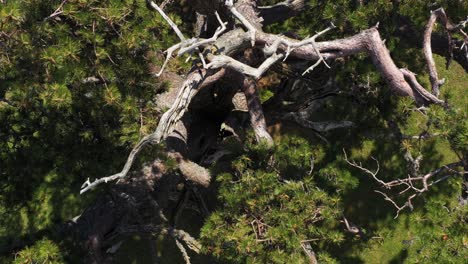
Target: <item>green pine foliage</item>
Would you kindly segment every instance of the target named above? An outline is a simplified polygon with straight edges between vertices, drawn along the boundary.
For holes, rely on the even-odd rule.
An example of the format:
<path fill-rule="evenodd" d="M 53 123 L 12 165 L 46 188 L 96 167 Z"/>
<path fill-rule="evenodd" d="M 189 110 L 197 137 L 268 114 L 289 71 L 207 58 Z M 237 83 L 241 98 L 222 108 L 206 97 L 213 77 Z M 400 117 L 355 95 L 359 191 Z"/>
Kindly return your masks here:
<path fill-rule="evenodd" d="M 146 7 L 145 1 L 128 0 L 96 1 L 69 0 L 60 8 L 62 1 L 16 0 L 0 3 L 0 99 L 0 205 L 0 249 L 6 248 L 17 240 L 31 240 L 39 233 L 79 214 L 83 207 L 92 197 L 78 197 L 79 187 L 83 181 L 104 176 L 121 168 L 125 153 L 144 135 L 154 130 L 160 113 L 156 112 L 153 100 L 156 94 L 165 89 L 165 84 L 157 81 L 149 70 L 149 63 L 160 63 L 160 56 L 157 52 L 175 40 L 164 20 Z M 51 16 L 55 10 L 64 11 L 56 16 Z"/>
<path fill-rule="evenodd" d="M 444 57 L 435 56 L 439 75 L 447 80 L 441 91 L 450 108 L 431 106 L 425 116 L 416 111 L 411 100 L 392 96 L 367 56 L 363 55 L 333 63 L 334 77 L 341 89 L 340 95 L 327 102 L 314 116 L 314 121 L 333 120 L 349 120 L 356 124 L 352 128 L 325 134 L 328 144 L 309 131 L 285 124 L 275 138 L 275 147 L 271 149 L 253 144 L 253 136 L 244 144 L 231 144 L 232 154 L 211 169 L 215 177 L 217 206 L 202 227 L 199 237 L 206 255 L 213 256 L 222 263 L 308 263 L 300 243 L 308 240 L 320 263 L 461 263 L 468 258 L 467 208 L 457 204 L 461 186 L 460 177 L 434 185 L 429 192 L 415 198 L 413 211 L 405 210 L 394 220 L 395 208 L 372 190 L 381 188 L 371 177 L 343 162 L 343 149 L 347 149 L 350 159 L 361 161 L 367 168 L 375 168 L 374 157 L 380 161 L 379 178 L 386 180 L 407 177 L 408 169 L 403 156 L 408 149 L 413 155 L 423 154 L 421 172 L 427 172 L 467 155 L 468 127 L 466 89 L 467 73 L 455 62 L 446 70 Z M 0 4 L 0 163 L 0 251 L 2 263 L 56 263 L 71 262 L 73 250 L 53 238 L 49 229 L 79 214 L 86 204 L 93 200 L 93 195 L 78 196 L 79 187 L 85 179 L 101 177 L 120 169 L 129 150 L 140 138 L 155 128 L 160 113 L 155 110 L 154 97 L 165 89 L 166 84 L 157 81 L 149 71 L 149 63 L 161 64 L 161 50 L 178 41 L 166 22 L 147 7 L 144 0 L 67 0 L 59 16 L 49 17 L 62 4 L 61 0 L 13 0 Z M 406 16 L 418 32 L 423 32 L 430 11 L 442 6 L 454 22 L 464 19 L 468 11 L 468 1 L 436 0 L 393 1 L 383 0 L 368 1 L 360 7 L 353 1 L 326 1 L 310 0 L 310 9 L 283 23 L 268 26 L 266 30 L 275 33 L 296 32 L 302 37 L 312 35 L 333 21 L 337 27 L 319 39 L 345 38 L 380 22 L 379 31 L 398 67 L 407 67 L 416 72 L 419 80 L 425 87 L 429 86 L 418 35 L 415 42 L 395 34 L 401 16 Z M 427 140 L 407 140 L 400 142 L 389 136 L 389 121 L 394 121 L 406 135 L 418 135 L 424 132 L 439 135 Z M 343 215 L 363 228 L 363 237 L 344 232 Z M 179 5 L 169 8 L 171 18 L 180 26 L 186 18 Z M 28 245 L 9 253 L 2 250 L 21 241 L 29 241 Z M 168 67 L 174 71 L 183 72 L 187 65 L 175 60 Z M 263 102 L 274 94 L 267 88 L 260 91 Z M 159 152 L 160 147 L 143 152 L 142 160 Z M 396 192 L 390 193 L 400 205 L 407 201 Z M 129 252 L 140 254 L 142 245 L 136 244 Z M 369 83 L 370 89 L 355 89 L 359 83 Z M 190 32 L 189 26 L 183 26 L 183 32 Z M 280 1 L 261 1 L 270 5 Z"/>
<path fill-rule="evenodd" d="M 284 263 L 290 261 L 297 263 L 308 263 L 300 243 L 310 241 L 312 246 L 319 254 L 324 253 L 333 245 L 339 245 L 345 238 L 344 232 L 338 228 L 342 210 L 342 204 L 339 192 L 328 193 L 324 186 L 318 183 L 324 175 L 332 175 L 333 171 L 313 173 L 311 169 L 311 162 L 320 161 L 320 151 L 315 149 L 306 140 L 296 136 L 282 138 L 273 150 L 250 143 L 246 147 L 245 151 L 233 161 L 230 171 L 217 176 L 217 182 L 220 186 L 219 193 L 219 210 L 211 215 L 202 229 L 201 238 L 206 243 L 206 254 L 212 254 L 222 260 L 231 263 Z"/>
<path fill-rule="evenodd" d="M 27 247 L 23 250 L 19 252 L 12 263 L 16 264 L 31 263 L 58 264 L 65 263 L 63 257 L 60 252 L 60 248 L 55 244 L 51 241 L 46 239 L 42 239 L 34 244 L 33 246 Z"/>

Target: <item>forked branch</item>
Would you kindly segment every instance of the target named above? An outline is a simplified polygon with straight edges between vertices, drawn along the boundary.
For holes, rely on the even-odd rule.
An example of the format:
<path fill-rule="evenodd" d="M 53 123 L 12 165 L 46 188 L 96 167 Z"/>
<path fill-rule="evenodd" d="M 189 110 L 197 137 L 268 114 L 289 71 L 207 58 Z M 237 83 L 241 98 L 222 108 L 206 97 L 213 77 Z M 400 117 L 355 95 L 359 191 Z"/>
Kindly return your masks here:
<path fill-rule="evenodd" d="M 414 209 L 413 208 L 412 200 L 416 197 L 428 191 L 431 186 L 447 179 L 455 175 L 466 175 L 468 172 L 453 170 L 457 167 L 463 166 L 463 161 L 448 164 L 434 170 L 424 175 L 408 175 L 408 177 L 403 179 L 398 179 L 386 182 L 378 178 L 377 176 L 379 165 L 376 171 L 372 171 L 355 162 L 349 160 L 345 150 L 343 150 L 345 161 L 350 165 L 361 170 L 370 175 L 383 187 L 387 189 L 392 189 L 396 187 L 403 187 L 405 188 L 398 193 L 398 196 L 408 192 L 412 192 L 406 199 L 405 205 L 399 205 L 387 194 L 377 190 L 374 191 L 380 194 L 396 208 L 397 210 L 395 218 L 399 216 L 400 211 L 406 208 Z M 448 172 L 443 176 L 429 182 L 429 180 L 442 173 L 443 172 Z M 378 165 L 378 161 L 372 157 L 376 162 Z"/>
<path fill-rule="evenodd" d="M 316 54 L 317 54 L 318 58 L 317 62 L 303 72 L 303 76 L 304 75 L 311 71 L 322 62 L 329 68 L 331 67 L 326 63 L 324 58 L 317 47 L 316 43 L 316 39 L 320 36 L 332 29 L 336 27 L 332 22 L 331 25 L 325 29 L 319 32 L 313 36 L 297 42 L 293 42 L 283 38 L 279 37 L 274 41 L 272 45 L 266 45 L 264 49 L 264 54 L 272 54 L 276 53 L 280 45 L 286 45 L 286 54 L 283 60 L 286 60 L 293 50 L 296 48 L 308 45 L 312 45 L 311 46 Z"/>
<path fill-rule="evenodd" d="M 217 12 L 214 13 L 220 25 L 217 29 L 212 37 L 208 39 L 202 39 L 196 38 L 186 39 L 183 34 L 177 26 L 165 13 L 159 6 L 152 1 L 148 1 L 150 6 L 160 14 L 167 22 L 172 28 L 181 41 L 165 51 L 166 55 L 166 58 L 160 70 L 156 75 L 156 77 L 161 76 L 164 70 L 172 56 L 173 53 L 178 49 L 180 49 L 176 56 L 180 56 L 186 53 L 192 54 L 195 50 L 197 52 L 205 68 L 206 68 L 205 60 L 199 48 L 202 46 L 212 44 L 216 41 L 221 34 L 225 32 L 226 28 L 227 22 L 223 22 Z"/>
<path fill-rule="evenodd" d="M 231 13 L 246 27 L 249 33 L 252 47 L 255 45 L 256 35 L 256 29 L 241 13 L 237 11 L 238 10 L 234 7 L 233 0 L 226 0 L 225 3 Z"/>
<path fill-rule="evenodd" d="M 213 55 L 209 54 L 207 58 L 211 61 L 207 66 L 207 68 L 211 69 L 224 68 L 228 68 L 234 70 L 238 72 L 255 78 L 255 79 L 259 79 L 271 66 L 279 60 L 285 56 L 282 54 L 274 54 L 266 59 L 258 68 L 255 68 L 243 63 L 228 56 L 224 55 Z"/>

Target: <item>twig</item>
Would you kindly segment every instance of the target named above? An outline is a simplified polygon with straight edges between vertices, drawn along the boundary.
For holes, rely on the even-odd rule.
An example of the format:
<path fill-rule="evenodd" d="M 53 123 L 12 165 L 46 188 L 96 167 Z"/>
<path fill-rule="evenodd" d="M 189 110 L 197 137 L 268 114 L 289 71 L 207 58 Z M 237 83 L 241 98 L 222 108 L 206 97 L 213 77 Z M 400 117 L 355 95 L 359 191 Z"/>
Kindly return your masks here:
<path fill-rule="evenodd" d="M 396 204 L 388 195 L 382 192 L 375 190 L 373 191 L 377 193 L 378 193 L 384 196 L 384 199 L 388 201 L 394 205 L 397 210 L 396 214 L 394 218 L 394 219 L 398 218 L 399 214 L 400 211 L 404 209 L 407 205 L 406 203 L 405 205 L 401 207 Z"/>
<path fill-rule="evenodd" d="M 63 0 L 56 10 L 50 15 L 43 20 L 45 21 L 49 19 L 53 18 L 63 13 L 63 8 L 64 4 L 68 1 L 67 0 Z"/>
<path fill-rule="evenodd" d="M 264 48 L 264 52 L 267 54 L 271 54 L 275 53 L 278 49 L 280 45 L 284 45 L 287 47 L 286 54 L 283 60 L 286 60 L 292 51 L 296 48 L 301 47 L 307 45 L 311 45 L 314 51 L 319 58 L 314 64 L 304 71 L 302 75 L 304 75 L 313 70 L 320 62 L 324 62 L 324 63 L 329 69 L 330 67 L 326 62 L 316 45 L 316 39 L 320 36 L 332 29 L 336 27 L 332 22 L 331 25 L 325 29 L 317 33 L 311 37 L 298 42 L 292 42 L 283 38 L 279 37 L 273 42 L 273 44 Z"/>
<path fill-rule="evenodd" d="M 146 1 L 150 3 L 148 4 L 159 13 L 168 23 L 172 28 L 176 34 L 182 42 L 185 41 L 185 37 L 184 36 L 177 26 L 165 13 L 159 6 L 152 1 L 148 0 Z"/>
<path fill-rule="evenodd" d="M 221 34 L 225 32 L 226 28 L 227 22 L 223 22 L 217 12 L 215 12 L 216 17 L 220 25 L 217 29 L 212 37 L 208 39 L 200 39 L 196 38 L 186 39 L 175 23 L 171 20 L 159 6 L 152 1 L 148 1 L 151 7 L 154 9 L 165 19 L 175 32 L 181 41 L 178 43 L 172 46 L 165 51 L 166 55 L 166 58 L 159 72 L 155 76 L 157 77 L 161 76 L 171 57 L 174 52 L 179 49 L 177 56 L 180 56 L 186 53 L 190 54 L 187 60 L 191 58 L 191 54 L 196 50 L 202 62 L 204 68 L 207 68 L 207 65 L 203 56 L 199 49 L 200 46 L 211 44 L 215 42 Z"/>
<path fill-rule="evenodd" d="M 404 179 L 397 179 L 392 181 L 386 182 L 383 181 L 376 176 L 379 170 L 379 164 L 377 160 L 372 157 L 377 163 L 377 170 L 373 172 L 359 164 L 353 161 L 349 161 L 346 153 L 343 148 L 344 155 L 344 159 L 348 164 L 361 170 L 372 176 L 377 182 L 387 189 L 391 189 L 398 186 L 406 186 L 406 188 L 398 193 L 400 195 L 412 190 L 415 192 L 408 197 L 405 204 L 402 206 L 400 206 L 385 193 L 375 190 L 376 193 L 379 193 L 384 196 L 385 200 L 386 200 L 393 204 L 397 211 L 395 219 L 399 216 L 399 212 L 407 207 L 413 209 L 412 199 L 428 191 L 429 187 L 445 179 L 449 178 L 449 176 L 445 176 L 431 183 L 427 183 L 429 179 L 434 176 L 445 170 L 449 170 L 451 172 L 455 174 L 463 175 L 467 173 L 463 171 L 461 172 L 452 169 L 463 165 L 463 161 L 448 164 L 441 167 L 424 175 L 420 176 L 414 176 L 408 175 L 408 177 Z M 407 156 L 406 160 L 413 163 L 419 164 L 421 158 L 419 157 L 414 160 L 411 156 Z M 423 188 L 418 188 L 414 186 L 413 182 L 418 182 L 422 184 Z M 417 169 L 412 173 L 417 173 L 418 169 Z"/>
<path fill-rule="evenodd" d="M 163 64 L 163 65 L 160 70 L 157 74 L 155 74 L 156 77 L 160 77 L 168 63 L 173 53 L 182 46 L 182 43 L 179 43 L 172 46 L 165 51 L 166 55 L 166 58 Z"/>
<path fill-rule="evenodd" d="M 346 151 L 343 148 L 344 158 L 344 159 L 348 164 L 361 170 L 372 176 L 375 180 L 384 186 L 387 184 L 383 181 L 379 179 L 378 179 L 376 175 L 378 174 L 380 168 L 378 160 L 373 157 L 370 157 L 376 162 L 377 166 L 377 167 L 374 173 L 368 169 L 363 167 L 361 163 L 359 164 L 358 164 L 354 161 L 349 161 L 347 155 Z"/>
<path fill-rule="evenodd" d="M 126 177 L 134 161 L 136 156 L 141 150 L 144 146 L 151 142 L 155 140 L 155 133 L 153 133 L 144 137 L 132 150 L 129 155 L 122 171 L 113 175 L 94 180 L 96 181 L 91 182 L 88 177 L 88 179 L 81 187 L 80 194 L 82 194 L 98 185 L 102 183 L 106 183 L 110 181 L 121 179 Z"/>
<path fill-rule="evenodd" d="M 215 12 L 215 15 L 220 25 L 215 32 L 211 38 L 207 39 L 202 39 L 198 41 L 194 42 L 189 45 L 185 47 L 181 47 L 178 53 L 178 57 L 179 56 L 185 53 L 192 51 L 197 48 L 201 46 L 211 44 L 215 42 L 221 34 L 225 32 L 227 23 L 222 21 L 218 13 L 219 12 Z M 199 40 L 196 38 L 194 38 L 194 40 Z"/>

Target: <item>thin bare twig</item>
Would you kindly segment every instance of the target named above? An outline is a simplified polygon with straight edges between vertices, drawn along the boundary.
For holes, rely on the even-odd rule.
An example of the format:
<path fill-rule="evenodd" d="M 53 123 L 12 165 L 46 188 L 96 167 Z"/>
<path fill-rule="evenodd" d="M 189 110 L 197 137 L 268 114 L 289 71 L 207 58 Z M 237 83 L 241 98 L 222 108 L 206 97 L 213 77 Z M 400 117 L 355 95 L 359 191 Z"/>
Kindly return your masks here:
<path fill-rule="evenodd" d="M 416 197 L 428 191 L 429 187 L 446 179 L 455 174 L 462 175 L 466 174 L 468 172 L 452 170 L 453 168 L 464 165 L 462 161 L 448 164 L 434 170 L 424 175 L 408 175 L 408 177 L 403 179 L 398 179 L 386 182 L 378 178 L 377 174 L 379 170 L 379 166 L 377 166 L 377 170 L 373 173 L 372 171 L 353 161 L 349 161 L 345 150 L 343 150 L 345 160 L 348 164 L 361 170 L 370 175 L 386 189 L 391 189 L 400 186 L 404 186 L 405 188 L 397 194 L 400 195 L 412 190 L 414 193 L 408 196 L 404 205 L 400 206 L 385 193 L 377 190 L 374 192 L 381 194 L 385 200 L 389 201 L 397 210 L 395 218 L 399 216 L 400 211 L 406 208 L 414 209 L 413 208 L 412 200 Z M 452 173 L 452 175 L 448 175 L 438 179 L 428 184 L 428 180 L 436 175 L 440 174 L 443 170 L 447 170 Z M 415 163 L 418 165 L 421 159 L 421 155 L 414 160 L 411 156 L 405 158 L 410 162 Z M 422 185 L 422 188 L 415 187 L 415 183 Z M 418 173 L 418 168 L 413 170 L 413 174 Z M 378 165 L 379 164 L 377 160 L 372 157 Z"/>
<path fill-rule="evenodd" d="M 69 0 L 63 0 L 56 10 L 50 15 L 43 20 L 45 21 L 51 19 L 63 13 L 63 8 L 64 4 Z"/>
<path fill-rule="evenodd" d="M 208 39 L 202 39 L 196 38 L 186 39 L 185 37 L 177 26 L 165 13 L 159 6 L 152 1 L 149 1 L 150 6 L 154 9 L 165 19 L 175 32 L 181 41 L 178 43 L 172 46 L 165 51 L 166 55 L 166 58 L 159 72 L 154 76 L 158 77 L 161 76 L 164 70 L 172 56 L 173 53 L 178 49 L 179 49 L 177 56 L 180 56 L 186 53 L 189 53 L 188 61 L 191 57 L 191 54 L 196 51 L 202 62 L 204 68 L 208 68 L 203 55 L 200 51 L 199 47 L 210 44 L 214 43 L 222 33 L 224 33 L 226 29 L 227 22 L 223 22 L 217 12 L 215 12 L 216 17 L 220 25 L 217 29 L 212 37 Z"/>
<path fill-rule="evenodd" d="M 326 62 L 316 45 L 316 39 L 330 30 L 336 27 L 332 22 L 331 25 L 325 29 L 321 31 L 316 33 L 314 36 L 310 37 L 298 42 L 292 42 L 284 38 L 278 37 L 273 44 L 264 48 L 264 52 L 267 54 L 271 54 L 275 53 L 278 49 L 280 45 L 286 45 L 287 49 L 286 50 L 286 54 L 283 60 L 286 60 L 292 51 L 296 48 L 301 47 L 307 45 L 311 45 L 314 51 L 319 58 L 314 64 L 304 71 L 302 75 L 304 75 L 311 71 L 322 62 L 327 66 L 325 67 L 331 68 Z"/>
<path fill-rule="evenodd" d="M 370 157 L 376 162 L 377 166 L 376 170 L 373 172 L 368 169 L 364 167 L 363 167 L 361 163 L 358 164 L 354 161 L 349 161 L 346 151 L 343 149 L 344 156 L 344 160 L 350 165 L 363 171 L 370 175 L 378 182 L 384 186 L 387 184 L 383 181 L 377 178 L 376 174 L 377 175 L 380 169 L 380 166 L 378 160 L 373 157 Z"/>

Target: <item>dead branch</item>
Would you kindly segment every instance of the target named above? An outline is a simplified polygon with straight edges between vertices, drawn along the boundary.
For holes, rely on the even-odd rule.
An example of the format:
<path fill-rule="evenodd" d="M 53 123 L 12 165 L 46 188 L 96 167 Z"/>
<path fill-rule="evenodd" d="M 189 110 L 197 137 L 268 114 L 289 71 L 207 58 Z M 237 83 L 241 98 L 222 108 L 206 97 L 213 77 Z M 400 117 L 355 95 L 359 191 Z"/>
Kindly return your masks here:
<path fill-rule="evenodd" d="M 151 0 L 147 0 L 148 4 L 162 16 L 171 27 L 182 42 L 184 42 L 185 41 L 185 37 L 177 26 L 165 13 L 159 6 L 152 1 Z"/>
<path fill-rule="evenodd" d="M 272 34 L 264 33 L 235 8 L 232 0 L 225 1 L 225 5 L 234 16 L 247 28 L 248 32 L 241 30 L 233 30 L 225 34 L 226 26 L 217 13 L 215 14 L 220 25 L 212 37 L 208 39 L 186 39 L 175 23 L 152 1 L 148 0 L 149 5 L 165 19 L 182 41 L 167 50 L 167 57 L 161 70 L 157 75 L 161 74 L 172 54 L 179 48 L 178 56 L 185 53 L 198 52 L 205 68 L 222 68 L 218 72 L 203 68 L 194 68 L 187 77 L 170 109 L 163 114 L 155 132 L 145 137 L 137 144 L 129 155 L 122 171 L 116 174 L 96 180 L 92 184 L 89 180 L 83 184 L 81 194 L 101 183 L 121 179 L 127 176 L 136 156 L 144 146 L 150 143 L 159 143 L 168 136 L 185 113 L 192 99 L 201 88 L 218 80 L 226 73 L 224 69 L 228 68 L 257 79 L 276 62 L 280 59 L 290 56 L 306 60 L 315 60 L 316 62 L 303 73 L 306 73 L 322 62 L 327 66 L 326 60 L 349 56 L 364 52 L 368 54 L 392 91 L 399 95 L 412 97 L 418 104 L 445 103 L 429 92 L 417 82 L 415 74 L 405 69 L 397 68 L 382 40 L 376 26 L 348 38 L 321 42 L 316 42 L 316 38 L 335 27 L 332 25 L 311 37 L 301 41 L 294 40 Z M 246 90 L 250 97 L 249 109 L 257 109 L 250 112 L 252 125 L 256 133 L 257 139 L 265 138 L 269 142 L 273 142 L 267 131 L 263 113 L 254 85 L 247 83 Z M 267 58 L 257 69 L 228 56 L 244 47 L 249 41 L 253 44 L 264 45 L 264 52 Z M 210 62 L 206 65 L 198 47 L 210 45 L 220 52 L 216 55 L 209 53 L 207 58 Z M 209 184 L 209 176 L 203 174 L 201 178 L 189 178 L 184 163 L 180 162 L 180 168 L 186 178 L 204 185 Z M 379 170 L 372 172 L 353 162 L 348 161 L 345 152 L 345 158 L 348 163 L 365 171 L 384 186 L 386 184 L 375 176 Z M 348 123 L 342 123 L 338 125 L 320 124 L 319 128 L 324 130 L 351 125 Z M 249 17 L 252 22 L 255 18 Z M 310 126 L 314 125 L 306 123 Z"/>
<path fill-rule="evenodd" d="M 430 186 L 431 186 L 449 178 L 454 175 L 464 175 L 468 173 L 464 171 L 457 171 L 453 169 L 464 165 L 462 161 L 448 164 L 434 170 L 424 175 L 408 175 L 408 177 L 403 179 L 398 179 L 386 182 L 378 178 L 377 176 L 379 165 L 375 172 L 373 172 L 359 164 L 353 161 L 349 161 L 345 150 L 343 148 L 344 160 L 350 165 L 361 170 L 370 175 L 383 187 L 387 189 L 391 189 L 402 186 L 404 189 L 397 194 L 401 195 L 409 191 L 413 192 L 407 197 L 404 205 L 400 206 L 385 193 L 377 190 L 374 191 L 384 196 L 385 200 L 389 201 L 397 210 L 395 218 L 399 217 L 399 212 L 404 209 L 407 208 L 413 209 L 412 199 L 428 191 Z M 413 158 L 407 155 L 406 159 L 412 163 L 412 166 L 417 166 L 417 168 L 413 168 L 413 173 L 417 173 L 419 169 L 419 163 L 422 157 Z M 438 179 L 433 180 L 432 182 L 428 182 L 429 180 L 444 171 L 448 171 L 448 174 Z M 378 165 L 379 164 L 377 160 L 372 157 Z M 422 187 L 416 187 L 417 184 L 422 185 Z"/>
<path fill-rule="evenodd" d="M 333 24 L 321 32 L 319 32 L 312 37 L 299 42 L 292 42 L 282 38 L 277 38 L 273 44 L 265 46 L 263 51 L 268 58 L 257 68 L 254 68 L 250 66 L 225 55 L 207 55 L 210 62 L 206 67 L 212 69 L 224 67 L 232 69 L 243 74 L 251 76 L 259 79 L 263 73 L 271 67 L 275 63 L 282 58 L 286 59 L 295 48 L 310 44 L 317 53 L 319 57 L 316 63 L 304 71 L 303 75 L 311 71 L 322 62 L 329 68 L 329 66 L 315 45 L 315 39 L 335 27 Z M 280 44 L 288 46 L 285 55 L 276 53 Z M 255 30 L 251 24 L 247 25 Z"/>
<path fill-rule="evenodd" d="M 208 55 L 207 57 L 210 61 L 206 68 L 212 69 L 223 68 L 228 68 L 236 71 L 245 75 L 251 76 L 255 78 L 255 79 L 259 79 L 271 66 L 279 60 L 285 56 L 282 54 L 274 54 L 266 59 L 258 68 L 254 68 L 250 66 L 225 55 Z"/>
<path fill-rule="evenodd" d="M 434 95 L 429 92 L 423 87 L 419 83 L 416 78 L 416 74 L 415 74 L 407 69 L 400 69 L 404 76 L 409 82 L 409 83 L 415 92 L 416 91 L 420 97 L 424 99 L 426 101 L 433 102 L 439 104 L 444 104 L 444 101 L 439 99 Z"/>
<path fill-rule="evenodd" d="M 440 86 L 444 84 L 445 79 L 439 80 L 437 72 L 435 63 L 433 57 L 431 45 L 431 37 L 434 25 L 438 17 L 442 22 L 443 24 L 447 25 L 447 18 L 443 9 L 440 8 L 430 13 L 431 15 L 426 27 L 424 34 L 423 43 L 423 51 L 429 72 L 430 80 L 432 87 L 432 93 L 436 96 L 438 96 L 440 92 L 439 91 Z M 451 46 L 451 36 L 449 32 L 447 32 L 448 37 L 449 41 L 449 49 Z"/>
<path fill-rule="evenodd" d="M 132 149 L 122 170 L 122 171 L 116 174 L 98 179 L 97 179 L 91 183 L 89 179 L 81 186 L 80 195 L 100 184 L 105 183 L 126 177 L 129 171 L 132 166 L 137 154 L 140 152 L 143 147 L 154 140 L 154 134 L 149 134 L 151 135 L 146 136 Z"/>
<path fill-rule="evenodd" d="M 109 176 L 97 179 L 92 182 L 88 178 L 86 182 L 81 186 L 80 194 L 82 194 L 89 190 L 93 189 L 98 185 L 102 183 L 106 183 L 112 181 L 126 178 L 133 164 L 137 154 L 141 151 L 144 146 L 151 143 L 154 143 L 155 137 L 154 139 L 155 133 L 153 133 L 143 138 L 134 148 L 129 155 L 122 171 L 116 174 Z M 209 185 L 211 178 L 210 173 L 204 168 L 193 162 L 183 158 L 181 154 L 172 152 L 173 153 L 167 153 L 168 157 L 174 158 L 178 162 L 178 167 L 185 179 L 201 185 L 205 187 Z"/>
<path fill-rule="evenodd" d="M 212 37 L 208 39 L 202 39 L 198 40 L 195 38 L 193 39 L 197 41 L 186 47 L 181 48 L 178 53 L 179 56 L 185 53 L 190 52 L 198 48 L 198 47 L 214 43 L 222 33 L 224 33 L 226 29 L 227 22 L 223 22 L 220 17 L 218 13 L 219 12 L 215 12 L 215 15 L 220 25 L 217 29 Z"/>
<path fill-rule="evenodd" d="M 239 12 L 237 10 L 234 6 L 233 1 L 234 0 L 226 0 L 225 3 L 231 13 L 246 27 L 250 36 L 250 39 L 252 47 L 255 45 L 256 28 Z"/>
<path fill-rule="evenodd" d="M 204 187 L 208 187 L 210 183 L 211 177 L 209 171 L 205 168 L 189 160 L 185 159 L 178 153 L 170 153 L 169 156 L 175 158 L 178 164 L 180 171 L 186 180 L 196 183 Z"/>
<path fill-rule="evenodd" d="M 313 251 L 312 247 L 308 241 L 301 241 L 301 246 L 303 250 L 309 259 L 309 263 L 312 264 L 317 264 L 318 262 L 316 258 L 315 252 Z"/>
<path fill-rule="evenodd" d="M 186 264 L 190 264 L 191 263 L 190 261 L 190 257 L 189 257 L 187 252 L 185 248 L 179 241 L 180 240 L 175 239 L 175 242 L 180 251 L 181 252 Z"/>
<path fill-rule="evenodd" d="M 203 64 L 204 68 L 207 68 L 203 55 L 200 51 L 199 47 L 210 44 L 214 43 L 218 38 L 226 29 L 227 22 L 223 22 L 217 12 L 214 13 L 220 25 L 212 37 L 208 39 L 200 39 L 196 38 L 186 39 L 185 37 L 177 26 L 165 13 L 161 8 L 152 1 L 148 1 L 151 7 L 154 9 L 165 19 L 175 32 L 181 41 L 166 50 L 166 58 L 159 72 L 154 76 L 158 77 L 162 74 L 170 59 L 173 53 L 178 49 L 179 49 L 177 56 L 180 56 L 186 53 L 192 54 L 196 50 Z M 187 58 L 190 59 L 190 56 Z"/>
<path fill-rule="evenodd" d="M 165 0 L 163 1 L 165 2 L 161 3 L 160 7 L 163 11 L 165 7 L 165 6 L 169 4 L 172 4 L 170 3 L 174 1 L 172 0 Z"/>
<path fill-rule="evenodd" d="M 314 52 L 317 54 L 318 58 L 317 62 L 306 70 L 303 75 L 314 69 L 319 63 L 323 61 L 326 66 L 330 68 L 324 59 L 316 45 L 316 38 L 317 38 L 335 27 L 336 26 L 332 23 L 329 27 L 319 32 L 310 38 L 307 38 L 301 41 L 297 41 L 295 42 L 279 37 L 270 45 L 265 45 L 264 52 L 266 54 L 272 54 L 276 53 L 280 45 L 286 45 L 286 54 L 284 60 L 286 60 L 293 50 L 296 48 L 304 46 L 309 45 L 313 48 Z"/>
<path fill-rule="evenodd" d="M 394 218 L 394 219 L 398 218 L 399 214 L 399 212 L 407 207 L 411 206 L 412 209 L 412 207 L 411 200 L 416 196 L 415 194 L 411 196 L 408 198 L 408 202 L 403 205 L 404 206 L 399 206 L 386 194 L 382 192 L 375 190 L 373 191 L 380 194 L 383 196 L 385 200 L 390 202 L 397 210 L 396 214 Z"/>
<path fill-rule="evenodd" d="M 44 21 L 51 19 L 62 14 L 63 12 L 63 8 L 64 4 L 69 0 L 63 0 L 61 3 L 53 13 L 44 19 Z"/>
<path fill-rule="evenodd" d="M 164 70 L 172 56 L 172 55 L 176 50 L 181 48 L 183 44 L 179 43 L 172 46 L 165 51 L 166 55 L 166 58 L 159 72 L 156 74 L 154 75 L 157 77 L 161 76 Z"/>
<path fill-rule="evenodd" d="M 291 50 L 289 55 L 299 59 L 312 60 L 320 60 L 320 56 L 325 60 L 350 56 L 365 52 L 370 56 L 374 64 L 392 91 L 396 94 L 402 96 L 408 96 L 412 98 L 419 104 L 442 104 L 443 102 L 415 82 L 410 73 L 407 77 L 411 79 L 412 85 L 406 81 L 403 72 L 396 66 L 378 32 L 377 27 L 373 27 L 353 36 L 347 38 L 330 41 L 319 42 L 315 43 L 316 49 L 311 44 L 300 46 Z M 287 53 L 289 45 L 283 43 L 299 43 L 299 41 L 272 34 L 261 32 L 257 32 L 257 43 L 272 47 L 278 46 L 277 49 Z M 321 54 L 319 55 L 316 50 Z"/>
<path fill-rule="evenodd" d="M 348 159 L 346 151 L 343 149 L 344 156 L 344 160 L 350 165 L 363 171 L 368 174 L 372 176 L 376 181 L 385 186 L 385 182 L 381 181 L 383 180 L 378 179 L 376 175 L 378 174 L 380 167 L 378 160 L 373 157 L 370 157 L 376 162 L 377 166 L 376 170 L 373 172 L 370 170 L 364 167 L 363 167 L 361 163 L 357 164 L 355 161 L 351 160 L 351 161 Z"/>
<path fill-rule="evenodd" d="M 155 142 L 158 143 L 165 139 L 172 131 L 175 125 L 185 113 L 192 99 L 202 88 L 210 85 L 224 76 L 226 70 L 222 69 L 217 71 L 201 69 L 198 70 L 194 69 L 187 77 L 170 109 L 164 113 L 159 122 L 156 131 L 154 132 L 155 136 Z"/>
<path fill-rule="evenodd" d="M 434 25 L 437 20 L 442 24 L 447 34 L 449 51 L 447 65 L 450 65 L 450 60 L 453 56 L 452 32 L 457 31 L 462 34 L 465 38 L 464 44 L 466 44 L 467 39 L 462 29 L 465 25 L 467 23 L 468 19 L 459 23 L 458 25 L 454 25 L 449 21 L 443 8 L 439 8 L 439 9 L 432 11 L 424 33 L 423 44 L 423 51 L 427 65 L 429 73 L 430 80 L 432 88 L 432 94 L 438 97 L 440 93 L 440 88 L 444 83 L 446 79 L 439 79 L 435 63 L 433 57 L 431 43 L 431 38 Z"/>

